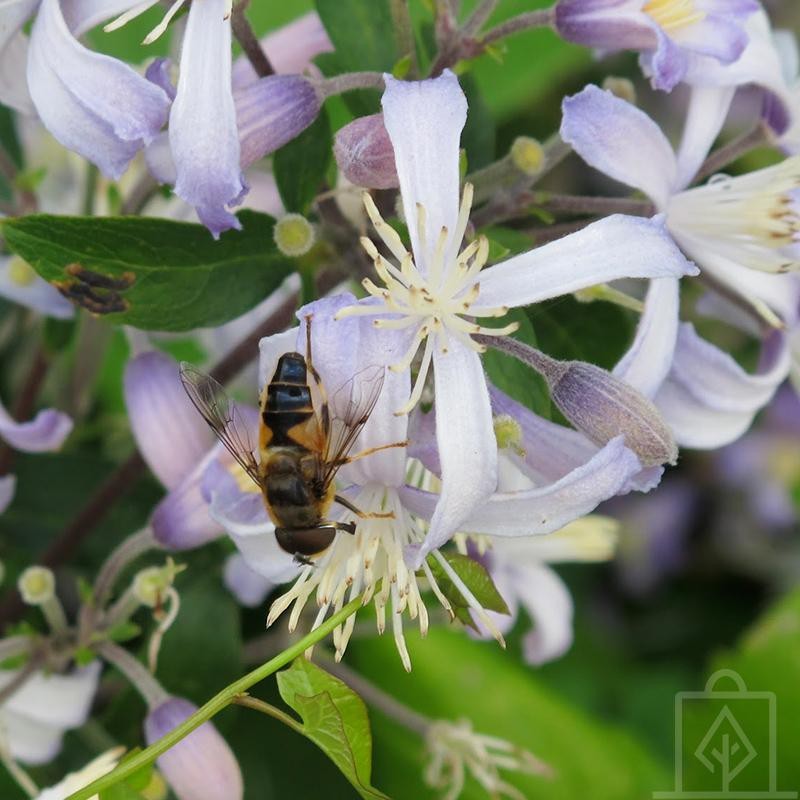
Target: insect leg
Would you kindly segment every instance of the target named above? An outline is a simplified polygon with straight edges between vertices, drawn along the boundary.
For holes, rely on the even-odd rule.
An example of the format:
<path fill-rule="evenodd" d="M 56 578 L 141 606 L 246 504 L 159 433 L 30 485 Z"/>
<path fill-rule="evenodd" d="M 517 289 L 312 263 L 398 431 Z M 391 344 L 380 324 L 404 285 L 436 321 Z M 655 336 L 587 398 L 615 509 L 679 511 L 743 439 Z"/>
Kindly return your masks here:
<path fill-rule="evenodd" d="M 409 442 L 405 441 L 397 442 L 376 447 L 368 448 L 346 458 L 342 460 L 338 463 L 343 464 L 350 463 L 375 453 L 388 449 L 408 446 Z"/>
<path fill-rule="evenodd" d="M 359 509 L 346 498 L 340 495 L 335 495 L 335 501 L 349 510 L 361 519 L 385 519 L 394 518 L 395 516 L 393 512 L 388 512 L 384 513 L 380 512 L 364 512 Z"/>

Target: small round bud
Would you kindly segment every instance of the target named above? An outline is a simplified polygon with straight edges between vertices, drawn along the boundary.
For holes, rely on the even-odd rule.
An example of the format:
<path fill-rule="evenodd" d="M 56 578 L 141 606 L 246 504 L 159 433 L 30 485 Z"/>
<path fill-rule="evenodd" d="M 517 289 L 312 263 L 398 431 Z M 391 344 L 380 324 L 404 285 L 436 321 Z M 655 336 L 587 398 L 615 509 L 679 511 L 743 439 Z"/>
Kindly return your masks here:
<path fill-rule="evenodd" d="M 311 223 L 302 215 L 295 213 L 289 213 L 276 222 L 274 229 L 274 239 L 279 250 L 285 255 L 293 257 L 301 256 L 308 252 L 315 242 L 316 236 Z"/>
<path fill-rule="evenodd" d="M 524 174 L 530 177 L 537 175 L 543 168 L 545 160 L 545 156 L 543 148 L 540 142 L 532 137 L 520 136 L 515 139 L 510 150 L 510 155 L 512 162 L 517 169 Z"/>
<path fill-rule="evenodd" d="M 17 586 L 24 602 L 29 605 L 40 606 L 51 600 L 55 594 L 55 580 L 53 572 L 48 568 L 40 566 L 30 566 L 20 575 Z"/>
<path fill-rule="evenodd" d="M 493 423 L 495 436 L 497 441 L 497 445 L 499 449 L 510 449 L 519 454 L 524 454 L 524 450 L 522 447 L 522 430 L 520 424 L 511 416 L 505 414 L 494 417 Z"/>
<path fill-rule="evenodd" d="M 153 608 L 160 602 L 169 586 L 169 582 L 165 580 L 164 573 L 164 569 L 160 567 L 151 567 L 140 571 L 135 577 L 133 583 L 133 592 L 137 600 L 143 605 Z"/>
<path fill-rule="evenodd" d="M 10 282 L 19 287 L 25 287 L 30 285 L 37 279 L 37 273 L 30 264 L 18 256 L 14 255 L 11 259 L 8 265 L 7 275 Z"/>
<path fill-rule="evenodd" d="M 602 83 L 602 88 L 609 91 L 617 97 L 632 104 L 636 104 L 637 98 L 636 90 L 632 81 L 624 77 L 612 76 L 607 76 Z"/>
<path fill-rule="evenodd" d="M 392 143 L 384 124 L 383 115 L 378 113 L 356 119 L 339 130 L 334 139 L 334 155 L 340 172 L 354 185 L 374 189 L 386 189 L 395 188 L 399 185 Z"/>

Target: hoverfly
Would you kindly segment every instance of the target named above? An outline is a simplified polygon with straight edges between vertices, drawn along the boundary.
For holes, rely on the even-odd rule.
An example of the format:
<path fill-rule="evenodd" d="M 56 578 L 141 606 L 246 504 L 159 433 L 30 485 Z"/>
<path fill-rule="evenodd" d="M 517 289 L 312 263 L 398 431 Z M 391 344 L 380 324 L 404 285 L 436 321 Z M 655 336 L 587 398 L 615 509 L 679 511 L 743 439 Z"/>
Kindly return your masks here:
<path fill-rule="evenodd" d="M 399 442 L 368 449 L 351 456 L 350 452 L 375 406 L 383 386 L 384 371 L 375 367 L 375 376 L 357 375 L 337 391 L 334 398 L 343 409 L 339 415 L 331 412 L 324 386 L 311 358 L 311 319 L 306 318 L 307 358 L 297 351 L 281 355 L 271 380 L 266 385 L 260 400 L 259 457 L 257 462 L 248 431 L 236 407 L 216 380 L 184 362 L 181 366 L 181 380 L 190 399 L 220 441 L 261 491 L 268 513 L 275 525 L 275 533 L 279 546 L 302 563 L 311 564 L 309 557 L 320 554 L 330 546 L 338 531 L 355 534 L 355 523 L 328 520 L 327 516 L 334 501 L 361 518 L 388 518 L 393 514 L 364 513 L 336 491 L 334 478 L 342 465 L 387 448 L 405 446 L 408 442 Z"/>

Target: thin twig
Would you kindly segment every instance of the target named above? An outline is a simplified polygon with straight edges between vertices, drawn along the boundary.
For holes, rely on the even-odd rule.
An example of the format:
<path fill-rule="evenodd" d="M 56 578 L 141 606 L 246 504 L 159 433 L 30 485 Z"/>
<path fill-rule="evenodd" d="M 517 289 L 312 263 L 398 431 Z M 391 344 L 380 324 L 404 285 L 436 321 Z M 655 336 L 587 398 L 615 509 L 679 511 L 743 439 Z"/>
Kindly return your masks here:
<path fill-rule="evenodd" d="M 349 91 L 363 89 L 372 89 L 381 90 L 385 87 L 383 73 L 370 71 L 346 73 L 317 81 L 316 86 L 326 98 Z"/>
<path fill-rule="evenodd" d="M 134 185 L 120 207 L 120 215 L 132 215 L 139 214 L 153 197 L 158 193 L 159 187 L 159 183 L 148 173 L 144 173 Z"/>
<path fill-rule="evenodd" d="M 523 31 L 541 27 L 547 27 L 552 26 L 554 19 L 554 7 L 552 8 L 544 9 L 527 12 L 511 18 L 491 29 L 477 41 L 482 48 L 494 42 Z"/>
<path fill-rule="evenodd" d="M 579 231 L 586 227 L 593 222 L 598 220 L 590 218 L 573 222 L 554 224 L 554 225 L 529 228 L 523 232 L 532 236 L 535 244 L 540 245 L 554 241 L 572 233 Z"/>
<path fill-rule="evenodd" d="M 616 213 L 643 216 L 652 216 L 655 212 L 655 207 L 651 202 L 630 198 L 583 196 L 556 194 L 545 192 L 524 192 L 519 197 L 520 202 L 528 205 L 553 211 L 577 214 L 612 214 Z"/>
<path fill-rule="evenodd" d="M 36 351 L 28 373 L 13 409 L 13 415 L 16 420 L 24 422 L 32 415 L 38 396 L 47 373 L 48 361 L 43 347 L 39 346 Z M 1 444 L 0 449 L 0 475 L 4 475 L 10 471 L 14 456 L 13 450 L 7 444 Z"/>
<path fill-rule="evenodd" d="M 105 660 L 117 668 L 136 689 L 145 701 L 151 710 L 157 707 L 167 700 L 168 695 L 151 673 L 140 661 L 123 648 L 110 641 L 105 641 L 97 646 L 97 652 Z"/>
<path fill-rule="evenodd" d="M 256 74 L 261 78 L 273 75 L 275 71 L 244 13 L 249 4 L 249 0 L 240 0 L 233 9 L 231 19 L 232 33 L 241 46 Z"/>
<path fill-rule="evenodd" d="M 718 172 L 752 150 L 768 143 L 767 129 L 763 123 L 759 123 L 753 128 L 712 153 L 701 166 L 693 182 L 698 182 Z"/>

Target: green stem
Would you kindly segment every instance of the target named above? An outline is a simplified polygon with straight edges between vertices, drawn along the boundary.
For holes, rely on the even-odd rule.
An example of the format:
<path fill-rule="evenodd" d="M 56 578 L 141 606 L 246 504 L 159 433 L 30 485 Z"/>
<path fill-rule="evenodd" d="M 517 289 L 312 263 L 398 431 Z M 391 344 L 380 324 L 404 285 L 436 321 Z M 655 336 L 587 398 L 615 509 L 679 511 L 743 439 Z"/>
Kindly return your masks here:
<path fill-rule="evenodd" d="M 266 702 L 248 695 L 241 695 L 232 700 L 235 704 L 258 711 L 281 722 L 302 735 L 306 735 L 303 725 L 288 714 L 280 709 Z"/>
<path fill-rule="evenodd" d="M 269 676 L 320 641 L 362 606 L 362 598 L 357 597 L 302 639 L 281 653 L 225 688 L 182 723 L 159 740 L 120 765 L 116 769 L 69 796 L 66 800 L 86 800 L 116 784 L 153 761 L 223 709 L 254 685 Z"/>

